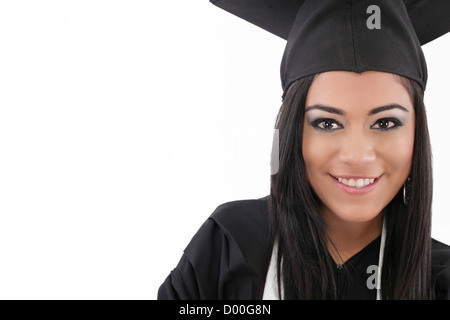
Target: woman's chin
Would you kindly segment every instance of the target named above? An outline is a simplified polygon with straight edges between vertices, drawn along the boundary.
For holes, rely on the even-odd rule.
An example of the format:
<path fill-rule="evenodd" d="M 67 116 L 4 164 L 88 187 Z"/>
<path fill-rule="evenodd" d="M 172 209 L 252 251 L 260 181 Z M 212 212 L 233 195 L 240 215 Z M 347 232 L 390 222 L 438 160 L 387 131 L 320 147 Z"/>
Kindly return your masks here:
<path fill-rule="evenodd" d="M 374 219 L 379 216 L 379 215 L 383 208 L 369 208 L 366 206 L 340 206 L 330 213 L 334 216 L 335 220 L 336 219 L 347 222 L 360 222 L 360 223 L 372 221 Z"/>

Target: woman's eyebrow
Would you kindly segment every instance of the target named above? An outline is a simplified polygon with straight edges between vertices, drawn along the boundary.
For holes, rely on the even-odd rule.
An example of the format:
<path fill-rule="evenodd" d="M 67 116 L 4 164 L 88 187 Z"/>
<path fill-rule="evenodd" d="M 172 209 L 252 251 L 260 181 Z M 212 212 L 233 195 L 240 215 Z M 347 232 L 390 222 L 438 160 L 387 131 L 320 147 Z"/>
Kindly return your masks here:
<path fill-rule="evenodd" d="M 340 115 L 346 115 L 346 113 L 344 110 L 337 108 L 334 107 L 317 104 L 315 105 L 309 106 L 305 108 L 305 113 L 311 110 L 318 109 L 316 110 L 321 110 L 326 112 L 335 114 Z M 374 115 L 384 111 L 386 111 L 394 109 L 399 109 L 406 112 L 409 112 L 408 109 L 398 104 L 393 103 L 395 104 L 390 104 L 378 107 L 375 108 L 369 111 L 368 115 Z"/>
<path fill-rule="evenodd" d="M 370 111 L 369 111 L 368 115 L 374 115 L 381 112 L 394 109 L 399 109 L 406 112 L 409 112 L 408 109 L 398 104 L 393 103 L 395 104 L 391 104 L 383 106 L 382 106 L 375 108 Z"/>
<path fill-rule="evenodd" d="M 344 110 L 337 108 L 334 107 L 321 105 L 318 104 L 316 105 L 309 106 L 305 108 L 305 113 L 311 110 L 316 109 L 324 111 L 330 113 L 341 115 L 346 115 L 346 113 Z"/>

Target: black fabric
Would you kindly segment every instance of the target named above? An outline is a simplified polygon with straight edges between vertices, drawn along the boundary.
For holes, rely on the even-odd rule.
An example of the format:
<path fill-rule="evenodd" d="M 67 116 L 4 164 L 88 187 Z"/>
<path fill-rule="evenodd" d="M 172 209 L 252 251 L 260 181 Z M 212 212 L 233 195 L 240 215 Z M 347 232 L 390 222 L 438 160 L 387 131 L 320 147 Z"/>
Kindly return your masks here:
<path fill-rule="evenodd" d="M 297 13 L 305 0 L 210 0 L 211 3 L 282 38 L 287 40 Z M 403 0 L 406 6 L 412 23 L 419 39 L 421 46 L 437 38 L 450 31 L 450 0 Z M 323 0 L 313 0 L 319 2 Z M 374 0 L 371 4 L 376 4 Z"/>
<path fill-rule="evenodd" d="M 432 41 L 450 31 L 450 0 L 404 0 L 407 7 L 410 18 L 422 46 L 423 45 Z"/>
<path fill-rule="evenodd" d="M 310 0 L 305 2 L 299 11 L 290 34 L 281 64 L 281 77 L 283 89 L 285 93 L 293 82 L 303 77 L 318 73 L 337 70 L 361 73 L 365 71 L 376 71 L 387 72 L 401 75 L 416 81 L 425 89 L 427 78 L 427 71 L 425 58 L 404 4 L 402 0 L 386 0 L 382 1 L 364 0 L 353 1 L 343 0 L 324 0 L 318 1 Z M 380 29 L 369 29 L 366 22 L 370 16 L 366 11 L 373 3 L 380 7 Z"/>
<path fill-rule="evenodd" d="M 373 272 L 367 273 L 368 266 L 377 266 L 379 259 L 379 253 L 381 241 L 381 235 L 363 249 L 349 259 L 342 265 L 336 265 L 336 271 L 335 275 L 338 297 L 338 299 L 355 300 L 355 299 L 366 300 L 375 300 L 378 292 L 374 289 L 369 289 L 367 282 L 369 277 L 374 277 Z"/>
<path fill-rule="evenodd" d="M 170 274 L 159 288 L 158 299 L 208 300 L 251 300 L 257 298 L 258 286 L 263 276 L 262 271 L 268 249 L 268 196 L 260 199 L 234 201 L 220 205 L 201 227 L 187 247 L 177 266 Z M 367 279 L 371 275 L 367 273 L 367 267 L 371 265 L 377 265 L 380 245 L 380 236 L 347 261 L 341 269 L 336 266 L 337 279 L 340 299 L 376 299 L 376 290 L 370 290 L 367 286 Z M 432 239 L 432 283 L 434 298 L 439 299 L 450 300 L 450 247 Z"/>
<path fill-rule="evenodd" d="M 450 248 L 449 246 L 438 241 L 434 239 L 432 241 L 432 284 L 433 292 L 435 295 L 435 299 L 440 300 L 450 300 Z"/>
<path fill-rule="evenodd" d="M 306 76 L 327 71 L 350 71 L 360 73 L 367 71 L 378 71 L 398 74 L 417 81 L 425 91 L 427 79 L 427 68 L 421 45 L 431 41 L 450 31 L 450 0 L 319 0 L 299 0 L 295 1 L 269 0 L 209 0 L 214 4 L 287 40 L 286 46 L 281 65 L 281 77 L 284 96 L 293 82 Z M 373 12 L 367 9 L 375 4 L 380 10 L 380 29 L 369 28 L 367 23 Z"/>
<path fill-rule="evenodd" d="M 298 10 L 305 0 L 210 0 L 211 3 L 229 12 L 282 38 L 287 40 Z"/>
<path fill-rule="evenodd" d="M 205 223 L 200 228 L 187 247 L 177 267 L 173 270 L 159 290 L 158 299 L 211 299 L 215 300 L 244 299 L 255 299 L 258 291 L 259 282 L 268 244 L 268 209 L 265 198 L 258 200 L 245 200 L 227 203 L 219 206 Z"/>

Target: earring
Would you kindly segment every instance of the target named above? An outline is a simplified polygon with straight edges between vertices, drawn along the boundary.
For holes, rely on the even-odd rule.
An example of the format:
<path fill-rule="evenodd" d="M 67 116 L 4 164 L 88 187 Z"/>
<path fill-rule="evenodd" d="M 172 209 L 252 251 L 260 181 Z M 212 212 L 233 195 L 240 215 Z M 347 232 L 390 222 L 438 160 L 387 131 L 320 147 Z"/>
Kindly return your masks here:
<path fill-rule="evenodd" d="M 404 184 L 403 189 L 403 201 L 405 206 L 407 206 L 409 201 L 409 197 L 410 181 L 410 177 L 408 177 Z"/>

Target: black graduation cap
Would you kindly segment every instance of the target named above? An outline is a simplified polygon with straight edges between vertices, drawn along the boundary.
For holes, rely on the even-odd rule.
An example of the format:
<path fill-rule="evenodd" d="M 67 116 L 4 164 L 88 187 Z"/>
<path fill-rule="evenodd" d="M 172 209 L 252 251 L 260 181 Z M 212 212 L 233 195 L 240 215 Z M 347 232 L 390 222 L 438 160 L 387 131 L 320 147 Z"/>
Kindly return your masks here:
<path fill-rule="evenodd" d="M 281 77 L 284 94 L 293 82 L 306 76 L 321 72 L 337 70 L 358 72 L 371 71 L 382 71 L 401 75 L 418 82 L 424 90 L 427 82 L 427 68 L 421 46 L 450 31 L 450 0 L 209 0 L 214 4 L 286 40 L 287 44 L 281 63 Z"/>

